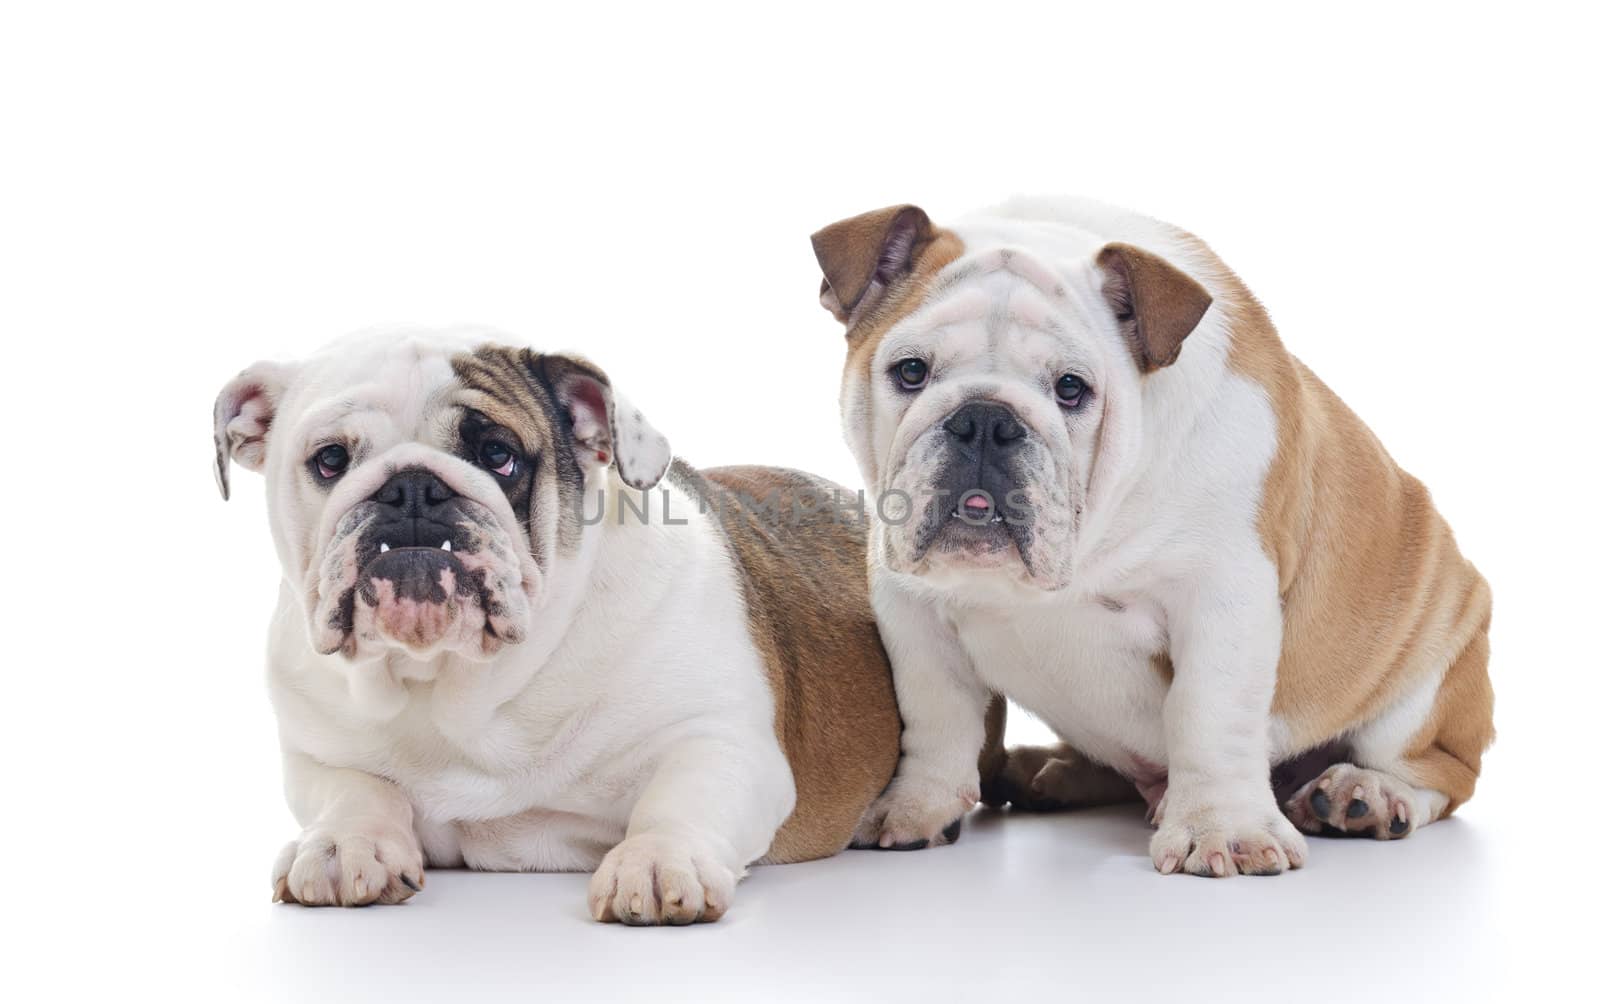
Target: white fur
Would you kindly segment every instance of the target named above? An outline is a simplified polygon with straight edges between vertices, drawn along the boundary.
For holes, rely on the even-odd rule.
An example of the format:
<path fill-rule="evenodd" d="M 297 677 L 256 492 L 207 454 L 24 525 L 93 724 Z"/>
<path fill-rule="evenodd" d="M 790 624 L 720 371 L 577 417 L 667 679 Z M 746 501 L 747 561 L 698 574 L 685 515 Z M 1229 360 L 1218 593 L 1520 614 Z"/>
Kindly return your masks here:
<path fill-rule="evenodd" d="M 926 481 L 939 423 L 955 402 L 974 395 L 1006 403 L 1043 445 L 1039 481 L 1063 486 L 1037 515 L 1053 532 L 1027 572 L 1017 563 L 937 556 L 916 566 L 898 557 L 897 528 L 875 527 L 872 568 L 876 611 L 895 663 L 905 731 L 901 777 L 919 778 L 918 798 L 897 798 L 898 780 L 881 808 L 899 841 L 927 836 L 949 820 L 938 818 L 974 781 L 985 692 L 1006 693 L 1094 759 L 1129 774 L 1165 768 L 1171 781 L 1151 855 L 1162 870 L 1234 870 L 1232 847 L 1282 865 L 1303 861 L 1305 842 L 1276 808 L 1268 781 L 1268 763 L 1292 751 L 1274 747 L 1269 716 L 1281 635 L 1276 573 L 1255 529 L 1255 516 L 1276 442 L 1275 417 L 1263 388 L 1228 369 L 1229 332 L 1223 291 L 1180 234 L 1162 224 L 1090 202 L 1018 201 L 952 227 L 967 250 L 944 269 L 925 302 L 884 335 L 865 380 L 853 376 L 844 391 L 846 425 L 870 412 L 874 427 L 850 432 L 863 472 L 876 492 Z M 1142 377 L 1104 299 L 1094 254 L 1111 240 L 1131 243 L 1158 254 L 1209 288 L 1216 303 L 1187 339 L 1176 364 Z M 909 398 L 880 376 L 913 349 L 933 359 L 929 387 Z M 1081 414 L 1065 414 L 1055 403 L 1051 383 L 1067 370 L 1087 379 L 1096 397 Z M 1151 661 L 1166 652 L 1178 669 L 1170 688 Z"/>
<path fill-rule="evenodd" d="M 502 493 L 481 471 L 437 451 L 436 396 L 452 379 L 448 356 L 485 338 L 467 334 L 390 334 L 344 342 L 298 367 L 280 402 L 265 460 L 272 528 L 285 572 L 269 642 L 271 695 L 279 719 L 289 803 L 305 831 L 280 860 L 274 876 L 289 897 L 311 902 L 349 902 L 352 878 L 330 875 L 346 857 L 382 871 L 366 848 L 390 846 L 390 870 L 433 865 L 532 870 L 599 870 L 590 894 L 595 915 L 639 921 L 681 920 L 695 903 L 708 919 L 725 910 L 735 879 L 764 852 L 795 802 L 794 782 L 773 730 L 774 702 L 760 657 L 750 637 L 736 569 L 712 521 L 673 490 L 672 526 L 659 519 L 670 482 L 645 494 L 627 487 L 609 466 L 590 470 L 585 513 L 594 514 L 603 488 L 607 518 L 585 529 L 575 555 L 554 558 L 543 579 L 527 560 L 527 638 L 489 655 L 443 650 L 421 659 L 394 645 L 356 659 L 316 652 L 307 626 L 305 584 L 334 521 L 318 511 L 343 499 L 306 493 L 302 465 L 329 421 L 359 432 L 358 465 L 346 476 L 357 495 L 374 487 L 358 482 L 361 460 L 398 454 L 449 472 L 502 521 L 514 520 Z M 653 863 L 679 877 L 699 875 L 678 905 L 640 903 L 639 872 Z M 648 525 L 616 511 L 624 495 L 653 513 Z"/>

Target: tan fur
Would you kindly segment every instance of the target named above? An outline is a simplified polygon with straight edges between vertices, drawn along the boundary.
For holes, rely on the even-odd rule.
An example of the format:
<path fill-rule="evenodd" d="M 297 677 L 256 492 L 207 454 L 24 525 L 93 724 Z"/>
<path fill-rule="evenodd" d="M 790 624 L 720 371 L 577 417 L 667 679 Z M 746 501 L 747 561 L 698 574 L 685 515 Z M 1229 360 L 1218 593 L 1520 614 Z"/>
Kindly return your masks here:
<path fill-rule="evenodd" d="M 1123 335 L 1141 372 L 1147 373 L 1176 362 L 1185 337 L 1195 328 L 1213 300 L 1200 284 L 1157 255 L 1125 243 L 1115 242 L 1105 245 L 1095 258 L 1106 277 L 1102 292 L 1122 327 Z"/>
<path fill-rule="evenodd" d="M 881 283 L 898 275 L 916 255 L 932 229 L 926 213 L 916 206 L 904 204 L 870 212 L 837 222 L 812 235 L 812 246 L 824 275 L 820 297 L 824 305 L 842 322 L 848 323 L 851 316 L 856 313 L 876 282 Z M 895 274 L 885 277 L 886 270 Z"/>
<path fill-rule="evenodd" d="M 931 226 L 915 245 L 909 272 L 886 290 L 880 297 L 861 306 L 847 322 L 846 333 L 847 346 L 846 373 L 854 371 L 860 379 L 870 380 L 873 375 L 869 372 L 879 341 L 894 325 L 917 309 L 927 296 L 938 274 L 948 265 L 961 257 L 965 250 L 964 243 L 954 233 Z M 871 428 L 873 396 L 869 394 L 863 397 L 867 411 L 857 419 L 862 427 Z"/>
<path fill-rule="evenodd" d="M 916 243 L 910 272 L 888 289 L 878 301 L 862 308 L 850 318 L 846 332 L 848 347 L 846 367 L 864 371 L 869 366 L 878 342 L 894 325 L 917 309 L 926 297 L 936 276 L 948 265 L 965 254 L 965 245 L 954 233 L 935 227 L 931 227 Z"/>
<path fill-rule="evenodd" d="M 1233 273 L 1213 257 L 1232 334 L 1230 367 L 1267 389 L 1278 424 L 1278 449 L 1266 481 L 1258 525 L 1264 548 L 1277 562 L 1284 613 L 1284 637 L 1273 710 L 1289 727 L 1294 748 L 1306 749 L 1338 737 L 1375 718 L 1384 709 L 1446 667 L 1431 718 L 1410 744 L 1403 766 L 1411 783 L 1445 793 L 1449 812 L 1472 794 L 1482 753 L 1492 739 L 1492 693 L 1487 676 L 1490 589 L 1459 549 L 1422 483 L 1399 468 L 1362 421 L 1302 363 L 1286 351 L 1264 309 Z"/>
<path fill-rule="evenodd" d="M 782 863 L 825 857 L 844 849 L 868 805 L 885 789 L 898 763 L 900 724 L 888 660 L 878 635 L 867 592 L 865 524 L 850 511 L 819 511 L 819 500 L 855 496 L 830 482 L 794 471 L 746 466 L 711 469 L 699 476 L 684 464 L 674 463 L 673 480 L 699 493 L 715 510 L 742 575 L 751 634 L 765 660 L 775 698 L 777 734 L 793 773 L 797 791 L 796 809 L 780 829 L 764 861 Z"/>

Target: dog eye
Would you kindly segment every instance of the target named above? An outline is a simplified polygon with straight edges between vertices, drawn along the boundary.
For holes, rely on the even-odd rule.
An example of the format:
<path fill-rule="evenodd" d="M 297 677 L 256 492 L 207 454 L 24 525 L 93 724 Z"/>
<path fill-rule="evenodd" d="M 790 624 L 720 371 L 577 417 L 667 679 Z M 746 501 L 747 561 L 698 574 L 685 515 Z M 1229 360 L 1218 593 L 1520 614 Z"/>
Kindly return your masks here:
<path fill-rule="evenodd" d="M 510 478 L 516 473 L 517 463 L 517 453 L 500 441 L 492 440 L 486 440 L 479 446 L 478 458 L 481 465 L 500 477 Z"/>
<path fill-rule="evenodd" d="M 1082 378 L 1072 374 L 1061 376 L 1054 387 L 1058 401 L 1062 406 L 1071 409 L 1076 409 L 1083 403 L 1087 395 L 1089 388 Z"/>
<path fill-rule="evenodd" d="M 338 444 L 330 444 L 319 449 L 312 459 L 317 473 L 323 480 L 332 480 L 340 476 L 348 467 L 350 458 L 347 448 Z"/>
<path fill-rule="evenodd" d="M 928 366 L 925 361 L 917 358 L 907 358 L 897 363 L 892 370 L 898 385 L 905 390 L 916 390 L 921 388 L 926 382 L 928 374 Z"/>

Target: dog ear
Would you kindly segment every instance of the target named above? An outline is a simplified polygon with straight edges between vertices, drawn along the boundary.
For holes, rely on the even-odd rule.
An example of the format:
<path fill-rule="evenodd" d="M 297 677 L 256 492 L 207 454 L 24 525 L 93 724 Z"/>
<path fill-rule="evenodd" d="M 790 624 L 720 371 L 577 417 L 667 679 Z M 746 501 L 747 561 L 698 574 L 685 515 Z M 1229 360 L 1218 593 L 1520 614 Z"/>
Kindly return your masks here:
<path fill-rule="evenodd" d="M 664 476 L 673 458 L 669 442 L 643 417 L 642 412 L 613 390 L 605 373 L 587 361 L 575 356 L 540 355 L 538 363 L 555 398 L 570 418 L 574 440 L 582 461 L 591 466 L 605 467 L 614 462 L 622 481 L 641 491 L 656 486 Z"/>
<path fill-rule="evenodd" d="M 838 320 L 847 325 L 884 290 L 910 271 L 918 253 L 931 237 L 933 227 L 926 213 L 917 206 L 906 204 L 877 210 L 831 224 L 811 236 L 812 247 L 823 273 L 820 301 Z"/>
<path fill-rule="evenodd" d="M 231 460 L 252 471 L 260 471 L 265 463 L 268 436 L 281 398 L 294 374 L 295 366 L 263 360 L 249 367 L 224 386 L 214 404 L 215 479 L 222 498 L 226 501 L 230 495 L 229 465 Z"/>
<path fill-rule="evenodd" d="M 1103 294 L 1123 332 L 1141 373 L 1150 373 L 1176 361 L 1185 338 L 1195 329 L 1213 300 L 1208 292 L 1195 280 L 1159 256 L 1125 243 L 1110 243 L 1100 250 L 1095 261 L 1104 274 Z"/>

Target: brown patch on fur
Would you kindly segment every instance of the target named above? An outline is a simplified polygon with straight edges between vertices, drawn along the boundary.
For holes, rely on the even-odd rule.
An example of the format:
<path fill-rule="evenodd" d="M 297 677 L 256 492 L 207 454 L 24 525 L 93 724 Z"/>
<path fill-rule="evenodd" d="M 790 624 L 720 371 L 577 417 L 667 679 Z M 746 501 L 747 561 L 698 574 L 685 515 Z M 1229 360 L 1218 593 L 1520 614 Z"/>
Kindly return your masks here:
<path fill-rule="evenodd" d="M 922 304 L 934 286 L 941 271 L 966 253 L 963 241 L 954 233 L 930 224 L 913 246 L 907 271 L 878 295 L 870 296 L 847 318 L 835 313 L 846 324 L 847 356 L 843 370 L 846 387 L 852 374 L 858 374 L 862 381 L 861 412 L 854 420 L 871 429 L 873 423 L 872 364 L 876 349 L 885 334 Z"/>
<path fill-rule="evenodd" d="M 883 298 L 860 317 L 853 319 L 846 331 L 847 345 L 846 372 L 856 371 L 868 382 L 864 385 L 870 388 L 872 360 L 877 346 L 887 332 L 921 305 L 931 290 L 940 271 L 961 257 L 966 245 L 953 233 L 939 229 L 916 258 L 911 271 L 887 291 Z"/>
<path fill-rule="evenodd" d="M 534 560 L 542 568 L 547 568 L 550 556 L 545 553 L 547 535 L 553 536 L 560 553 L 575 551 L 582 533 L 580 509 L 585 479 L 574 449 L 570 420 L 554 391 L 554 381 L 570 370 L 580 370 L 603 384 L 608 382 L 603 372 L 586 361 L 575 357 L 541 354 L 529 349 L 487 345 L 452 358 L 452 366 L 462 386 L 456 403 L 479 412 L 493 422 L 517 434 L 532 470 L 527 507 L 527 530 Z"/>
<path fill-rule="evenodd" d="M 1490 594 L 1486 582 L 1458 550 L 1450 530 L 1419 481 L 1398 467 L 1364 423 L 1282 344 L 1266 312 L 1239 279 L 1213 256 L 1231 329 L 1230 368 L 1267 389 L 1278 424 L 1278 449 L 1265 481 L 1258 526 L 1263 545 L 1278 567 L 1283 615 L 1283 644 L 1272 711 L 1288 725 L 1293 747 L 1307 750 L 1370 722 L 1411 690 L 1443 672 L 1432 715 L 1412 740 L 1403 763 L 1424 784 L 1449 796 L 1449 812 L 1471 794 L 1483 751 L 1492 739 L 1492 694 L 1486 672 Z"/>
<path fill-rule="evenodd" d="M 1174 667 L 1169 654 L 1163 652 L 1151 657 L 1151 666 L 1153 670 L 1162 680 L 1169 689 L 1173 683 L 1175 678 Z"/>
<path fill-rule="evenodd" d="M 1409 745 L 1403 759 L 1413 775 L 1411 783 L 1445 793 L 1449 800 L 1442 814 L 1447 816 L 1472 795 L 1481 768 L 1481 756 L 1495 737 L 1491 717 L 1493 694 L 1488 675 L 1487 590 L 1484 585 L 1484 630 L 1477 633 L 1452 664 L 1441 683 L 1431 716 Z"/>
<path fill-rule="evenodd" d="M 1157 255 L 1125 243 L 1113 242 L 1100 249 L 1095 263 L 1106 275 L 1102 292 L 1114 314 L 1141 373 L 1151 372 L 1176 362 L 1184 340 L 1199 323 L 1213 301 L 1210 295 L 1198 282 Z"/>
<path fill-rule="evenodd" d="M 1007 753 L 1004 743 L 1007 714 L 1007 702 L 1003 694 L 992 694 L 985 714 L 985 741 L 979 755 L 980 798 L 985 804 L 995 807 L 1003 806 L 1008 800 L 996 782 L 1001 776 L 1006 765 Z"/>
<path fill-rule="evenodd" d="M 990 781 L 984 795 L 985 804 L 996 806 L 1008 804 L 1018 810 L 1040 812 L 1082 808 L 1139 801 L 1141 796 L 1134 782 L 1111 768 L 1090 759 L 1066 743 L 1050 746 L 1019 746 L 1005 752 L 1002 768 Z"/>
<path fill-rule="evenodd" d="M 777 834 L 764 861 L 784 863 L 830 856 L 846 847 L 863 813 L 890 781 L 898 761 L 901 728 L 888 659 L 878 634 L 868 595 L 865 523 L 853 517 L 854 494 L 825 480 L 790 470 L 749 466 L 718 468 L 699 474 L 681 462 L 673 462 L 672 477 L 716 512 L 741 576 L 751 634 L 766 663 L 776 706 L 775 727 L 798 788 L 796 808 Z M 844 511 L 826 511 L 820 503 L 838 497 L 848 501 Z"/>
<path fill-rule="evenodd" d="M 831 224 L 811 236 L 813 250 L 824 275 L 819 299 L 841 322 L 848 323 L 876 283 L 889 286 L 906 271 L 930 235 L 932 226 L 925 212 L 916 205 L 903 204 L 866 213 Z"/>

